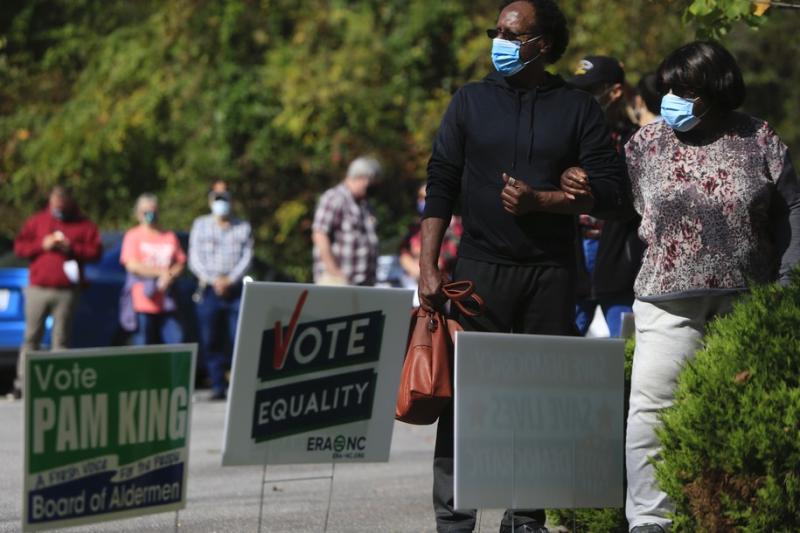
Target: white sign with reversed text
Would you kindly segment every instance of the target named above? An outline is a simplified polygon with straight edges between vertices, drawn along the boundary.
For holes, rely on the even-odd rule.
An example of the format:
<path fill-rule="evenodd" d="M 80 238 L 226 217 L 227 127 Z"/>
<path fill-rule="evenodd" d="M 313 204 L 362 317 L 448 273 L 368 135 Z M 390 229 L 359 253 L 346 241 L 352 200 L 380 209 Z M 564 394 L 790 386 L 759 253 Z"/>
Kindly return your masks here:
<path fill-rule="evenodd" d="M 619 507 L 623 506 L 624 419 L 624 344 L 622 340 L 529 335 L 458 332 L 456 342 L 455 373 L 455 508 L 550 508 Z"/>

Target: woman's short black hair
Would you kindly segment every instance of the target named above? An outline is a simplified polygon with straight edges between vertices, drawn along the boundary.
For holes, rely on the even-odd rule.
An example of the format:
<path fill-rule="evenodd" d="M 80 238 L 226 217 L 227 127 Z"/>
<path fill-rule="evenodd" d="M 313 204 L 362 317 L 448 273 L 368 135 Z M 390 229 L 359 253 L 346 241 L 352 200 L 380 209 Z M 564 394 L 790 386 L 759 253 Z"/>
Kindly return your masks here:
<path fill-rule="evenodd" d="M 741 71 L 733 55 L 721 45 L 713 41 L 695 41 L 679 48 L 668 55 L 662 62 L 658 70 L 658 90 L 664 95 L 671 90 L 677 94 L 690 92 L 706 99 L 708 103 L 724 110 L 731 111 L 741 106 L 745 98 L 746 90 Z"/>
<path fill-rule="evenodd" d="M 522 0 L 532 5 L 535 11 L 536 21 L 536 32 L 546 37 L 552 46 L 547 56 L 547 62 L 554 63 L 560 59 L 564 53 L 569 43 L 569 32 L 565 15 L 554 0 Z M 508 5 L 520 0 L 509 0 L 501 2 L 500 11 L 504 10 Z"/>
<path fill-rule="evenodd" d="M 636 89 L 644 102 L 647 109 L 655 115 L 660 115 L 660 107 L 662 96 L 657 87 L 657 75 L 654 73 L 648 73 L 643 75 L 637 85 Z"/>

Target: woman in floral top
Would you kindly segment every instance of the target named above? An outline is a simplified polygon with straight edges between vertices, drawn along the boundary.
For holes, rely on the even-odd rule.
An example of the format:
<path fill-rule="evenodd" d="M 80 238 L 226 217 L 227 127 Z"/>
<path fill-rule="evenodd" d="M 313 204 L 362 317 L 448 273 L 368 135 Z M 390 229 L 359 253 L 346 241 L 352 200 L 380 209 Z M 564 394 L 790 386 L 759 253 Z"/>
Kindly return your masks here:
<path fill-rule="evenodd" d="M 800 185 L 785 146 L 766 122 L 736 111 L 745 98 L 745 88 L 738 65 L 729 52 L 715 42 L 693 42 L 671 53 L 659 66 L 658 79 L 663 120 L 643 127 L 625 145 L 634 205 L 643 220 L 638 234 L 648 246 L 635 285 L 636 349 L 634 357 L 626 446 L 628 485 L 626 512 L 632 533 L 661 533 L 670 529 L 669 515 L 675 508 L 657 485 L 651 460 L 659 456 L 660 445 L 655 433 L 659 412 L 673 403 L 677 377 L 685 361 L 699 348 L 707 322 L 731 309 L 733 301 L 753 282 L 788 281 L 788 274 L 800 256 Z M 561 183 L 566 193 L 590 194 L 582 183 Z"/>

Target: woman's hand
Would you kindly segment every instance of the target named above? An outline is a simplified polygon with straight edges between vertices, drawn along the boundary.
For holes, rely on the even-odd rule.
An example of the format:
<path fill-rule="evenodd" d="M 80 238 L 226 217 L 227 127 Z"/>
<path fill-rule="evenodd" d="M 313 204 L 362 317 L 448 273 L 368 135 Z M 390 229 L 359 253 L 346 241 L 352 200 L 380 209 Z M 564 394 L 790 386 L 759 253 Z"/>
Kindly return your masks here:
<path fill-rule="evenodd" d="M 592 193 L 587 174 L 581 167 L 570 167 L 563 172 L 560 178 L 560 186 L 566 197 L 571 200 L 581 197 L 592 197 Z"/>

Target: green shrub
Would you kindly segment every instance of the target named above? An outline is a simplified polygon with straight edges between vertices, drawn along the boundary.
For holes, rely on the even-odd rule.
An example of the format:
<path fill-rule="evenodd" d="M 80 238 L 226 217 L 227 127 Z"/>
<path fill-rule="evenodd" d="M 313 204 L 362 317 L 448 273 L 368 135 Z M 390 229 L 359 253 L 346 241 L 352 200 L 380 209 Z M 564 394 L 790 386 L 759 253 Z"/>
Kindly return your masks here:
<path fill-rule="evenodd" d="M 610 509 L 579 509 L 574 511 L 566 509 L 549 510 L 547 514 L 549 522 L 562 525 L 577 533 L 627 533 L 628 529 L 624 509 L 620 508 L 612 508 Z M 633 339 L 629 339 L 626 343 L 625 350 L 625 392 L 624 396 L 625 406 L 624 412 L 627 419 L 631 372 L 635 343 Z"/>
<path fill-rule="evenodd" d="M 704 347 L 682 373 L 679 379 L 675 405 L 663 414 L 664 426 L 658 433 L 663 445 L 663 462 L 657 465 L 657 479 L 678 507 L 673 531 L 726 532 L 779 532 L 800 531 L 800 271 L 795 271 L 791 285 L 782 288 L 774 285 L 755 288 L 750 295 L 739 302 L 731 314 L 713 322 L 708 328 Z"/>

